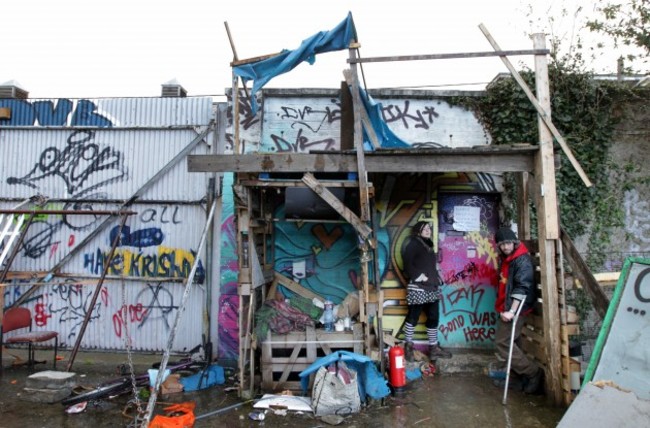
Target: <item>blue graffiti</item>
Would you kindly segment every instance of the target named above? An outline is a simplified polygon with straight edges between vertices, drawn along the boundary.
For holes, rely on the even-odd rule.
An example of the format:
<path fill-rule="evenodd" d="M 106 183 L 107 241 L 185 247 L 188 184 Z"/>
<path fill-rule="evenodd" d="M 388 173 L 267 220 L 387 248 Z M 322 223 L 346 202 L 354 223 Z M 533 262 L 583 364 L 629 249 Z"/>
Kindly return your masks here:
<path fill-rule="evenodd" d="M 75 108 L 73 102 L 68 99 L 58 99 L 56 105 L 50 100 L 35 101 L 11 99 L 0 99 L 0 107 L 10 108 L 11 112 L 11 119 L 0 119 L 0 125 L 5 126 L 32 126 L 36 125 L 45 126 L 64 126 L 68 125 L 68 118 L 71 118 L 68 126 L 78 126 L 113 127 L 112 121 L 99 113 L 96 112 L 97 107 L 91 100 L 78 100 Z"/>
<path fill-rule="evenodd" d="M 131 232 L 129 226 L 124 226 L 120 235 L 118 246 L 129 246 L 141 248 L 160 245 L 163 241 L 164 235 L 159 228 L 147 228 L 138 230 Z M 114 242 L 116 236 L 119 230 L 119 226 L 115 226 L 110 233 L 110 243 Z"/>

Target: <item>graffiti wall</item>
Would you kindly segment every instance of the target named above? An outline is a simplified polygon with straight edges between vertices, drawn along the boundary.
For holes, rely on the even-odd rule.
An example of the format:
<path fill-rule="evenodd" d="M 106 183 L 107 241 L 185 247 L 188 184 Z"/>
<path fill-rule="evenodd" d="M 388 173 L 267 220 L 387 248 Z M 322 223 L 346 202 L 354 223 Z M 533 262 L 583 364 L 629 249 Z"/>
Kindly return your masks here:
<path fill-rule="evenodd" d="M 311 150 L 340 150 L 341 107 L 338 91 L 323 91 L 319 94 L 315 93 L 311 96 L 265 96 L 259 100 L 262 105 L 262 114 L 253 117 L 244 92 L 239 97 L 240 105 L 240 143 L 245 153 L 262 152 L 307 152 Z M 490 138 L 473 113 L 461 107 L 453 105 L 443 97 L 432 94 L 430 98 L 386 97 L 378 97 L 374 100 L 382 104 L 382 118 L 395 133 L 414 148 L 435 147 L 469 147 L 490 144 Z M 232 127 L 227 134 L 228 148 L 233 149 Z"/>
<path fill-rule="evenodd" d="M 405 283 L 401 270 L 402 263 L 399 249 L 409 233 L 409 226 L 419 220 L 426 219 L 439 226 L 438 193 L 446 188 L 480 194 L 499 192 L 501 185 L 500 177 L 487 174 L 418 174 L 414 172 L 401 174 L 378 174 L 369 178 L 375 188 L 375 207 L 377 247 L 380 282 L 383 288 L 404 289 Z M 358 285 L 360 256 L 355 231 L 346 222 L 310 221 L 279 221 L 274 224 L 275 270 L 310 290 L 338 304 Z M 302 152 L 340 149 L 341 106 L 337 91 L 325 91 L 319 96 L 281 96 L 274 94 L 261 97 L 262 113 L 252 117 L 244 94 L 240 94 L 240 146 L 244 152 Z M 496 268 L 481 250 L 488 249 L 492 219 L 482 234 L 477 232 L 468 236 L 468 245 L 478 249 L 475 259 L 462 259 L 455 254 L 456 263 L 448 267 L 448 274 L 457 280 L 444 291 L 448 302 L 441 318 L 442 340 L 459 347 L 492 346 L 489 330 L 492 324 L 490 311 L 494 298 L 490 274 Z M 394 97 L 381 99 L 383 118 L 394 132 L 415 147 L 466 147 L 489 144 L 489 137 L 472 113 L 460 107 L 453 106 L 442 98 L 416 99 Z M 224 326 L 229 325 L 235 328 L 237 319 L 236 262 L 227 268 L 228 261 L 222 259 L 222 282 L 220 308 L 220 355 L 232 355 L 237 353 L 237 337 Z M 387 301 L 384 310 L 384 327 L 399 332 L 406 310 L 405 301 Z M 234 253 L 234 231 L 230 230 L 222 236 L 222 245 Z M 226 138 L 228 151 L 234 147 L 232 116 Z M 496 209 L 492 200 L 485 208 L 496 222 Z M 276 219 L 284 219 L 282 205 L 274 215 Z M 374 270 L 370 269 L 371 282 L 375 282 Z M 232 223 L 224 218 L 223 228 Z M 444 238 L 440 245 L 451 246 Z M 445 248 L 446 253 L 452 258 L 451 249 Z M 288 297 L 292 293 L 284 290 Z"/>
<path fill-rule="evenodd" d="M 494 307 L 497 261 L 494 243 L 494 232 L 498 226 L 497 198 L 490 188 L 483 188 L 478 177 L 461 174 L 402 174 L 386 176 L 377 180 L 379 198 L 376 204 L 378 222 L 382 232 L 382 246 L 388 249 L 388 259 L 381 258 L 381 288 L 397 290 L 403 297 L 386 301 L 384 307 L 383 329 L 391 330 L 399 338 L 404 338 L 401 331 L 406 313 L 405 288 L 407 281 L 402 271 L 401 250 L 410 235 L 410 227 L 418 221 L 429 221 L 433 225 L 443 282 L 439 330 L 441 343 L 453 347 L 480 348 L 493 346 L 494 326 L 496 322 Z M 415 339 L 426 341 L 426 333 L 423 316 L 415 332 Z"/>
<path fill-rule="evenodd" d="M 37 211 L 33 221 L 26 230 L 10 269 L 14 273 L 3 290 L 5 308 L 18 302 L 34 311 L 36 327 L 59 331 L 63 347 L 75 345 L 84 317 L 90 320 L 81 343 L 83 348 L 102 349 L 124 349 L 126 341 L 135 350 L 160 350 L 165 348 L 175 318 L 181 307 L 185 281 L 197 259 L 197 249 L 206 219 L 205 199 L 208 178 L 202 174 L 188 174 L 182 152 L 196 141 L 190 153 L 207 153 L 209 140 L 199 141 L 195 138 L 213 118 L 211 98 L 129 99 L 91 100 L 0 100 L 0 106 L 11 108 L 11 119 L 0 120 L 0 209 L 24 208 Z M 183 313 L 173 351 L 189 349 L 201 343 L 206 269 L 205 251 L 197 265 L 193 288 L 186 306 L 192 308 Z M 128 199 L 135 201 L 128 208 L 131 212 L 123 228 L 119 228 L 119 218 L 110 218 L 100 212 L 119 209 Z M 105 271 L 106 277 L 94 306 L 92 300 L 99 278 Z M 37 214 L 44 210 L 61 212 L 54 214 Z M 110 257 L 113 242 L 116 246 L 114 257 Z"/>

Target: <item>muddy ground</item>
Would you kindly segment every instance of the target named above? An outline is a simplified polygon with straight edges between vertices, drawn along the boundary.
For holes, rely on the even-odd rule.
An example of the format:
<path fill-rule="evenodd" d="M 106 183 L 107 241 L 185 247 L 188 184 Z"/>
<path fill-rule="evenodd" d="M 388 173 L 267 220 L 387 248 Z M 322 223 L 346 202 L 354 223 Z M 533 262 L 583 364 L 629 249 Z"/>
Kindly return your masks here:
<path fill-rule="evenodd" d="M 354 427 L 555 427 L 566 409 L 551 406 L 544 396 L 531 396 L 510 390 L 506 406 L 502 405 L 503 391 L 495 387 L 489 377 L 481 374 L 460 374 L 446 375 L 436 374 L 409 383 L 403 396 L 390 396 L 383 400 L 372 400 L 358 413 L 345 417 L 339 426 Z M 127 427 L 133 420 L 123 415 L 127 402 L 133 398 L 132 394 L 89 404 L 83 413 L 68 414 L 60 403 L 44 404 L 25 401 L 23 389 L 30 371 L 24 366 L 5 368 L 0 381 L 0 428 L 27 427 L 31 428 L 46 427 Z M 159 396 L 156 412 L 162 412 L 162 404 L 189 401 L 195 402 L 196 427 L 246 427 L 253 426 L 276 427 L 322 427 L 331 425 L 310 413 L 287 412 L 279 415 L 269 410 L 263 421 L 250 420 L 249 414 L 253 409 L 251 401 L 244 404 L 235 391 L 228 391 L 235 381 L 227 376 L 225 384 L 195 392 L 185 392 Z M 117 367 L 128 362 L 124 354 L 78 353 L 72 371 L 78 374 L 79 384 L 91 387 L 118 376 Z M 152 362 L 160 361 L 160 355 L 136 356 L 134 365 L 136 372 L 144 373 Z M 36 371 L 52 369 L 49 361 L 47 366 L 38 364 Z M 65 370 L 66 360 L 59 362 L 58 370 Z M 142 407 L 146 408 L 147 402 L 143 400 Z"/>

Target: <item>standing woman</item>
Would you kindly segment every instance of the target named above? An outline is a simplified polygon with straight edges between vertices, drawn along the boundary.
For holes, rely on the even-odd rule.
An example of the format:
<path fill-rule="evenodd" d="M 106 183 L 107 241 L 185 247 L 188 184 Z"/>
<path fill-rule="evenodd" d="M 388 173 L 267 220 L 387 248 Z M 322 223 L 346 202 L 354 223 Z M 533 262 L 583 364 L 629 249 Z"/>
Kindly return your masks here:
<path fill-rule="evenodd" d="M 405 357 L 407 361 L 414 361 L 413 344 L 413 334 L 421 313 L 424 309 L 426 317 L 426 327 L 429 346 L 429 359 L 434 360 L 440 358 L 450 358 L 452 353 L 441 348 L 438 341 L 439 303 L 441 296 L 439 275 L 437 269 L 437 255 L 434 250 L 431 225 L 427 222 L 421 221 L 412 226 L 410 241 L 403 247 L 402 256 L 405 271 L 409 280 L 407 287 L 407 299 L 408 311 L 404 326 L 404 330 L 406 338 Z"/>

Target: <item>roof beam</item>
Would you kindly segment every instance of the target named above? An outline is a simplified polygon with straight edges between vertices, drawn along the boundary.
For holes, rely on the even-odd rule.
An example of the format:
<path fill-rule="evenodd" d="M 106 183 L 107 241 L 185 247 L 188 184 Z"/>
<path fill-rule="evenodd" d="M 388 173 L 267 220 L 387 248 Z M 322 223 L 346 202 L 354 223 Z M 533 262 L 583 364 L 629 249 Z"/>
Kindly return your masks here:
<path fill-rule="evenodd" d="M 368 173 L 425 172 L 482 172 L 489 173 L 534 171 L 534 155 L 539 148 L 535 146 L 521 150 L 480 150 L 438 149 L 434 152 L 428 151 L 409 150 L 409 153 L 393 153 L 387 154 L 376 152 L 365 153 L 365 168 Z M 283 173 L 297 172 L 301 173 L 310 172 L 337 173 L 358 172 L 356 153 L 324 152 L 322 153 L 283 153 L 265 154 L 261 153 L 238 155 L 188 155 L 188 171 L 192 172 Z"/>
<path fill-rule="evenodd" d="M 535 49 L 533 50 L 511 50 L 503 51 L 501 50 L 485 52 L 448 53 L 436 54 L 389 56 L 380 57 L 358 58 L 351 58 L 346 61 L 349 63 L 360 63 L 383 62 L 404 61 L 427 60 L 452 59 L 474 58 L 493 57 L 497 56 L 502 57 L 507 56 L 530 55 L 548 55 L 551 51 L 547 49 Z"/>

